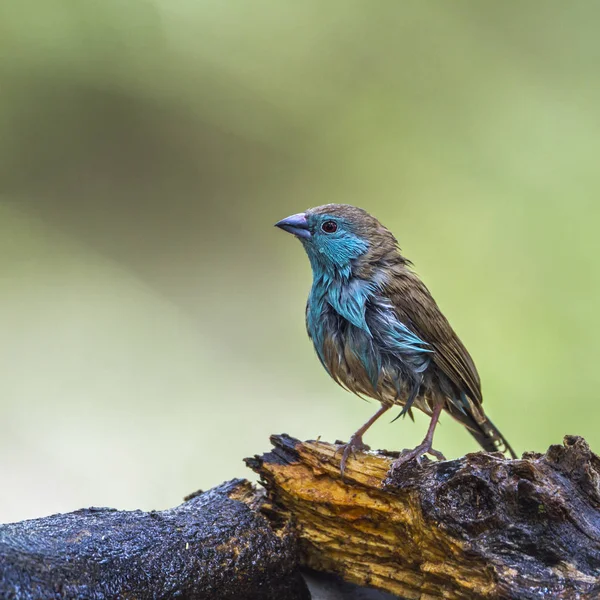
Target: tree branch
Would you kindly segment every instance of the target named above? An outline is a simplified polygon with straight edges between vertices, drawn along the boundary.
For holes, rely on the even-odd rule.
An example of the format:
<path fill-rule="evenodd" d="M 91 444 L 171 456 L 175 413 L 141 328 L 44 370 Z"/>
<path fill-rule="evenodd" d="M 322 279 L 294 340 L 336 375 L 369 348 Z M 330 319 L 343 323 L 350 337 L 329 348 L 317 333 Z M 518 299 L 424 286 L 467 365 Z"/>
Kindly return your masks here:
<path fill-rule="evenodd" d="M 336 446 L 322 442 L 302 442 L 284 435 L 272 437 L 273 451 L 246 461 L 261 477 L 266 493 L 241 480 L 226 483 L 208 492 L 195 494 L 179 507 L 159 512 L 121 512 L 110 509 L 87 509 L 67 514 L 0 526 L 0 599 L 110 598 L 216 600 L 304 600 L 310 597 L 299 567 L 340 575 L 346 582 L 377 588 L 405 598 L 425 600 L 492 599 L 537 600 L 543 598 L 589 600 L 600 598 L 600 462 L 582 438 L 566 436 L 563 446 L 552 446 L 545 455 L 529 453 L 520 460 L 508 460 L 497 454 L 479 453 L 440 463 L 406 464 L 389 476 L 391 453 L 362 453 L 348 463 L 345 481 L 340 476 Z M 362 598 L 360 591 L 337 585 L 331 577 L 312 575 L 311 586 L 323 586 L 315 598 Z"/>
<path fill-rule="evenodd" d="M 117 511 L 105 508 L 86 509 L 67 514 L 0 526 L 0 598 L 23 600 L 109 598 L 223 600 L 279 600 L 284 599 L 307 600 L 310 596 L 298 570 L 293 537 L 290 531 L 275 531 L 257 511 L 259 500 L 257 493 L 248 482 L 234 481 L 192 497 L 176 508 L 148 513 L 140 511 Z"/>
<path fill-rule="evenodd" d="M 391 455 L 367 452 L 348 462 L 345 481 L 340 476 L 337 447 L 323 442 L 301 442 L 285 435 L 272 437 L 273 451 L 246 461 L 260 475 L 269 497 L 261 509 L 275 525 L 291 521 L 299 541 L 302 563 L 314 569 L 340 574 L 347 581 L 376 587 L 407 598 L 448 599 L 597 599 L 600 595 L 600 460 L 581 437 L 566 436 L 563 446 L 552 446 L 545 455 L 528 453 L 520 460 L 507 460 L 498 454 L 475 453 L 456 460 L 425 464 L 408 463 L 388 477 Z"/>

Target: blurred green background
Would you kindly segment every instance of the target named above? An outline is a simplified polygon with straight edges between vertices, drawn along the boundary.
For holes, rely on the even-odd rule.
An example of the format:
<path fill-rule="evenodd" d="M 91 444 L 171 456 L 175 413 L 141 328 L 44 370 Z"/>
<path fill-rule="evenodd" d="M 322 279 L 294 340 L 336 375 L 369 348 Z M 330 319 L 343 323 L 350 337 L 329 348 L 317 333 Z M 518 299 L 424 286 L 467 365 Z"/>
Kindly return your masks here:
<path fill-rule="evenodd" d="M 600 74 L 599 5 L 583 2 L 530 2 L 315 0 L 300 2 L 229 0 L 0 0 L 0 522 L 93 505 L 151 509 L 175 505 L 185 494 L 236 476 L 250 476 L 241 458 L 269 449 L 268 434 L 284 431 L 301 438 L 346 439 L 377 408 L 339 389 L 320 367 L 304 331 L 304 308 L 311 272 L 299 243 L 271 226 L 282 217 L 326 202 L 348 202 L 368 209 L 393 231 L 474 357 L 482 377 L 486 410 L 517 450 L 544 450 L 567 433 L 584 435 L 598 451 L 600 300 L 599 238 Z M 416 422 L 379 423 L 366 438 L 372 446 L 399 449 L 419 443 L 427 426 L 422 414 Z M 446 416 L 436 434 L 436 446 L 450 457 L 477 449 L 470 436 Z"/>

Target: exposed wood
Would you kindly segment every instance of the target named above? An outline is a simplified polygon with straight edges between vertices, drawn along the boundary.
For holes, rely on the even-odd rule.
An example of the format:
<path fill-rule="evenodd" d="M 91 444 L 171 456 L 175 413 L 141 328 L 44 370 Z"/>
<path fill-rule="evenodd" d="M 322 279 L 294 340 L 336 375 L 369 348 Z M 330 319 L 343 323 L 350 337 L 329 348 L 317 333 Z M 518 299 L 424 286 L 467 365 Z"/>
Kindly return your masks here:
<path fill-rule="evenodd" d="M 260 497 L 248 482 L 234 481 L 191 497 L 183 504 L 173 509 L 148 513 L 140 511 L 117 511 L 105 508 L 87 509 L 65 514 L 0 526 L 0 598 L 21 600 L 126 598 L 131 600 L 158 599 L 231 600 L 308 600 L 309 593 L 297 567 L 294 539 L 289 530 L 274 530 L 257 511 Z"/>
<path fill-rule="evenodd" d="M 273 436 L 274 451 L 247 461 L 260 474 L 266 495 L 244 481 L 229 482 L 205 493 L 195 494 L 179 507 L 160 512 L 120 511 L 98 508 L 0 526 L 0 599 L 106 598 L 228 600 L 303 600 L 310 598 L 298 564 L 313 570 L 311 586 L 318 598 L 363 597 L 361 591 L 348 588 L 314 572 L 335 573 L 347 582 L 376 588 L 404 598 L 426 600 L 539 599 L 590 600 L 600 598 L 600 462 L 582 438 L 567 436 L 562 446 L 552 446 L 545 455 L 529 453 L 520 460 L 507 460 L 498 454 L 479 453 L 440 463 L 405 464 L 392 475 L 387 475 L 393 454 L 363 453 L 348 462 L 345 479 L 340 478 L 338 447 L 322 442 L 300 442 L 288 436 Z"/>
<path fill-rule="evenodd" d="M 301 442 L 285 435 L 272 437 L 273 451 L 246 461 L 260 476 L 269 498 L 261 509 L 277 527 L 291 520 L 299 541 L 301 562 L 310 568 L 340 574 L 346 581 L 372 586 L 407 598 L 424 600 L 447 599 L 600 599 L 600 460 L 581 437 L 567 436 L 562 446 L 552 446 L 544 455 L 529 453 L 519 460 L 508 460 L 496 453 L 474 453 L 453 461 L 409 463 L 387 476 L 392 456 L 381 453 L 362 453 L 349 460 L 344 481 L 339 472 L 340 457 L 334 445 L 322 442 Z"/>

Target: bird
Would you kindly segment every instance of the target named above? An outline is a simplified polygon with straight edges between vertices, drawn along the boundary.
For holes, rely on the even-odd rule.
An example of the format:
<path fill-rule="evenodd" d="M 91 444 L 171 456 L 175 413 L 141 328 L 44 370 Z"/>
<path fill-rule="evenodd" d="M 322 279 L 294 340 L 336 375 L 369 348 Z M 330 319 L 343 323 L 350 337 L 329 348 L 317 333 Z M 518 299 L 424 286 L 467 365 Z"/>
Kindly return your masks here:
<path fill-rule="evenodd" d="M 516 454 L 505 438 L 483 411 L 481 383 L 474 361 L 407 258 L 403 256 L 397 240 L 391 232 L 365 210 L 348 204 L 325 204 L 282 219 L 275 226 L 295 236 L 302 243 L 312 268 L 313 280 L 307 303 L 305 316 L 307 331 L 320 362 L 334 381 L 356 395 L 377 400 L 381 406 L 373 416 L 351 436 L 349 442 L 341 447 L 340 469 L 343 477 L 349 456 L 369 448 L 363 441 L 364 434 L 384 414 L 396 405 L 402 407 L 398 417 L 408 415 L 414 420 L 412 409 L 419 409 L 431 418 L 424 440 L 413 449 L 404 449 L 392 464 L 392 471 L 414 459 L 420 464 L 427 453 L 441 461 L 445 456 L 433 448 L 433 438 L 442 410 L 464 425 L 484 450 L 506 452 L 516 459 Z"/>

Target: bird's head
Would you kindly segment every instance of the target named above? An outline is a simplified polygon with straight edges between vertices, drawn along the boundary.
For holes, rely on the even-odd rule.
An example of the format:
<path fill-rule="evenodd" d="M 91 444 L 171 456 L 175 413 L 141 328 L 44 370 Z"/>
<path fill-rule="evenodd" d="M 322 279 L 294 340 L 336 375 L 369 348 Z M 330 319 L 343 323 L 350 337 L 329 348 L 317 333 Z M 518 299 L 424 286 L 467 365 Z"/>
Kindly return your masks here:
<path fill-rule="evenodd" d="M 332 276 L 350 277 L 357 266 L 376 261 L 389 252 L 397 252 L 397 242 L 392 234 L 367 212 L 354 206 L 338 204 L 329 204 L 309 209 L 303 213 L 296 214 L 279 221 L 276 226 L 296 236 L 302 243 L 308 255 L 315 274 L 326 274 Z"/>

